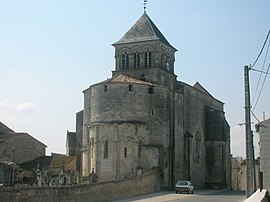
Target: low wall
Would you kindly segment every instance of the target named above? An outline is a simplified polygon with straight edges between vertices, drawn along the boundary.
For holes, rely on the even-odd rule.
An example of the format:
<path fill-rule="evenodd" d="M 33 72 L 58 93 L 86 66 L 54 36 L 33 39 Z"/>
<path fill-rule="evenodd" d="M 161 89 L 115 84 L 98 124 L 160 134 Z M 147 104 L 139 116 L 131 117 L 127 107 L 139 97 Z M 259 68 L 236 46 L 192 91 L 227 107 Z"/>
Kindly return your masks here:
<path fill-rule="evenodd" d="M 75 202 L 79 201 L 82 202 L 90 202 L 109 201 L 119 199 L 156 192 L 160 191 L 159 171 L 151 171 L 141 175 L 130 178 L 123 179 L 119 181 L 108 182 L 106 183 L 101 183 L 94 185 L 87 184 L 87 185 L 66 186 L 58 187 L 26 187 L 22 188 L 8 187 L 4 187 L 0 188 L 0 201 L 11 202 L 19 201 L 20 202 L 27 202 L 31 201 L 36 202 L 52 202 L 56 201 L 60 202 L 64 201 Z"/>
<path fill-rule="evenodd" d="M 266 202 L 270 201 L 269 199 L 269 195 L 268 191 L 264 189 L 262 190 L 259 189 L 248 198 L 243 202 Z"/>

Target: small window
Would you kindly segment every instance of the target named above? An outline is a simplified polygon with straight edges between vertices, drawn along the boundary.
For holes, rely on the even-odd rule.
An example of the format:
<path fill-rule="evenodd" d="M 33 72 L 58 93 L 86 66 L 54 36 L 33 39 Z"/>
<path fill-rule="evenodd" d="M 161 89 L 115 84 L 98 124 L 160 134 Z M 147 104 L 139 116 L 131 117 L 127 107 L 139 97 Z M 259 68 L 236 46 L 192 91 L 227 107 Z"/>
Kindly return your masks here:
<path fill-rule="evenodd" d="M 107 139 L 104 143 L 104 158 L 108 158 L 108 141 Z"/>
<path fill-rule="evenodd" d="M 139 140 L 138 149 L 138 157 L 141 158 L 142 154 L 141 156 L 142 152 L 143 144 L 142 140 Z"/>
<path fill-rule="evenodd" d="M 154 116 L 154 110 L 151 110 L 151 115 Z"/>
<path fill-rule="evenodd" d="M 154 90 L 153 87 L 149 87 L 149 94 L 154 94 Z"/>
<path fill-rule="evenodd" d="M 133 85 L 129 85 L 129 91 L 132 92 L 133 92 Z"/>
<path fill-rule="evenodd" d="M 124 150 L 124 157 L 127 158 L 127 147 L 125 147 Z"/>
<path fill-rule="evenodd" d="M 103 89 L 104 87 L 104 92 L 107 92 L 107 85 L 104 85 Z"/>

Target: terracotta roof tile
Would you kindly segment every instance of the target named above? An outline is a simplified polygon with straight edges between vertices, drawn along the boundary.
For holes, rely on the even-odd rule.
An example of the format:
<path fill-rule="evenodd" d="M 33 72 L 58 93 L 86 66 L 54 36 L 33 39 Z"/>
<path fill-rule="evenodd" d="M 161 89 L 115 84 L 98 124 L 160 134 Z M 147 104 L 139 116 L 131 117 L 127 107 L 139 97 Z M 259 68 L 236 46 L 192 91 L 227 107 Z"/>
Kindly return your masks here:
<path fill-rule="evenodd" d="M 115 76 L 111 78 L 99 83 L 99 84 L 104 83 L 130 83 L 141 84 L 146 85 L 157 86 L 159 86 L 153 83 L 144 81 L 130 77 L 125 75 L 119 74 L 120 75 L 115 75 Z"/>

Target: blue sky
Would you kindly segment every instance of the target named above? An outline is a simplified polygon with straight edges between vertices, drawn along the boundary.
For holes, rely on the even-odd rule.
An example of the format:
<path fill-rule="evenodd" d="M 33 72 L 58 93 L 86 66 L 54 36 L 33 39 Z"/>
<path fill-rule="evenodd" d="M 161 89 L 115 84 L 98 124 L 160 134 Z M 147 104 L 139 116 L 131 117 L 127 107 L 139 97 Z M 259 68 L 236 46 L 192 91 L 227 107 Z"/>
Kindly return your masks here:
<path fill-rule="evenodd" d="M 91 85 L 111 77 L 111 72 L 114 68 L 114 48 L 110 45 L 119 40 L 143 13 L 143 0 L 94 1 L 88 0 L 49 0 L 45 1 L 25 0 L 14 0 L 8 1 L 0 0 L 0 121 L 19 132 L 27 132 L 48 146 L 47 153 L 56 152 L 65 153 L 66 130 L 75 131 L 75 113 L 83 109 L 83 95 L 82 91 Z M 253 63 L 261 48 L 270 27 L 270 0 L 236 0 L 219 1 L 213 0 L 198 1 L 190 0 L 149 0 L 147 6 L 147 13 L 167 39 L 178 51 L 176 55 L 175 72 L 180 80 L 192 85 L 197 81 L 202 85 L 215 97 L 225 103 L 226 116 L 231 128 L 232 153 L 237 156 L 245 156 L 245 136 L 244 129 L 237 124 L 244 122 L 244 100 L 243 69 L 244 65 Z M 254 112 L 261 121 L 264 110 L 266 118 L 270 118 L 269 92 L 270 82 L 268 77 L 257 106 Z M 259 73 L 250 71 L 252 96 L 259 78 Z M 254 68 L 261 69 L 265 55 L 264 53 Z M 270 55 L 266 59 L 266 68 L 270 61 Z M 258 134 L 255 134 L 255 146 L 258 142 Z"/>

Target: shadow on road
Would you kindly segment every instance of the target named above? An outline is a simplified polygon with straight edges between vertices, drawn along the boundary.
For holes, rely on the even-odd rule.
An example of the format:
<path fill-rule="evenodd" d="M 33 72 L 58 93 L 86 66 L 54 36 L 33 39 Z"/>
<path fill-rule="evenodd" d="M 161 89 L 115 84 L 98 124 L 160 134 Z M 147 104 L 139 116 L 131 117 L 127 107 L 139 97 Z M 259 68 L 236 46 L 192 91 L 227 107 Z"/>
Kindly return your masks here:
<path fill-rule="evenodd" d="M 194 192 L 195 194 L 200 195 L 226 195 L 226 193 L 229 193 L 229 195 L 236 195 L 243 196 L 245 195 L 245 191 L 239 191 L 223 190 L 198 190 Z"/>

